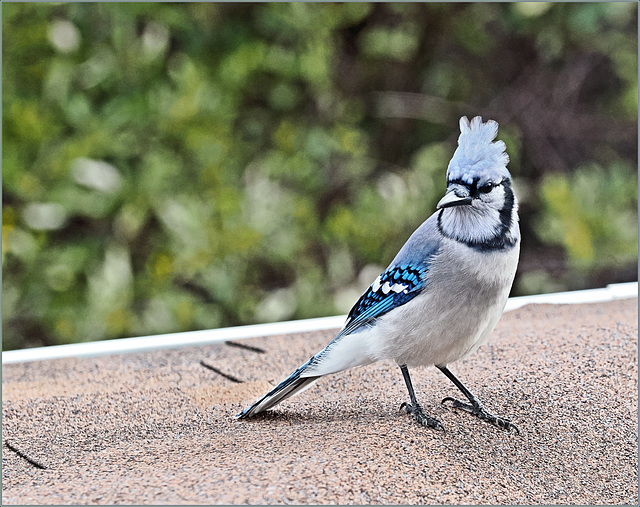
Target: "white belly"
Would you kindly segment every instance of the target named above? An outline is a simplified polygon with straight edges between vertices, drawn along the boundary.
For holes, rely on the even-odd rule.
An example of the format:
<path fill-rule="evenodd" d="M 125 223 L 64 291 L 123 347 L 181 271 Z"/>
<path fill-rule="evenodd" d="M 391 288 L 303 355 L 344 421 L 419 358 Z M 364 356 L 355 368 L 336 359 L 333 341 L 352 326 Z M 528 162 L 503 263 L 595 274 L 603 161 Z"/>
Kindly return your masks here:
<path fill-rule="evenodd" d="M 472 352 L 486 340 L 500 317 L 507 300 L 516 270 L 519 252 L 518 246 L 507 253 L 481 254 L 472 250 L 462 251 L 463 257 L 453 257 L 454 253 L 461 254 L 460 248 L 447 252 L 453 245 L 451 241 L 444 239 L 440 259 L 448 259 L 446 263 L 435 260 L 429 275 L 429 282 L 422 294 L 379 318 L 373 327 L 365 328 L 331 343 L 320 355 L 319 361 L 305 370 L 303 376 L 323 375 L 384 359 L 393 359 L 400 365 L 415 366 L 446 365 L 464 357 Z"/>
<path fill-rule="evenodd" d="M 431 275 L 429 283 L 423 294 L 379 319 L 372 337 L 372 345 L 377 351 L 380 359 L 389 358 L 408 366 L 445 365 L 460 359 L 475 351 L 487 338 L 500 318 L 509 294 L 517 266 L 519 249 L 517 247 L 507 253 L 481 254 L 471 249 L 455 262 L 451 262 L 452 257 L 446 254 L 438 257 L 449 259 L 447 264 L 442 263 L 433 269 L 438 275 Z M 451 244 L 444 243 L 443 249 L 451 248 Z"/>

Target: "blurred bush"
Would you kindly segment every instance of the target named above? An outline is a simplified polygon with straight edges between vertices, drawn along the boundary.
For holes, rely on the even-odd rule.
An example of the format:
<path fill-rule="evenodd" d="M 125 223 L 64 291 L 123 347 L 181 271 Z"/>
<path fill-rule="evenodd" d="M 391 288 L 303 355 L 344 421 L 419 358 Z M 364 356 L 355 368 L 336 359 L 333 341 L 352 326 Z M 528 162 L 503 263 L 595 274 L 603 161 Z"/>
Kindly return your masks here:
<path fill-rule="evenodd" d="M 455 147 L 458 117 L 480 115 L 500 122 L 520 200 L 523 249 L 514 294 L 584 288 L 637 279 L 637 7 L 635 3 L 389 4 L 348 3 L 340 4 L 274 3 L 250 4 L 94 3 L 3 4 L 3 224 L 2 231 L 3 349 L 345 313 L 417 226 L 431 214 L 445 187 L 444 172 Z"/>

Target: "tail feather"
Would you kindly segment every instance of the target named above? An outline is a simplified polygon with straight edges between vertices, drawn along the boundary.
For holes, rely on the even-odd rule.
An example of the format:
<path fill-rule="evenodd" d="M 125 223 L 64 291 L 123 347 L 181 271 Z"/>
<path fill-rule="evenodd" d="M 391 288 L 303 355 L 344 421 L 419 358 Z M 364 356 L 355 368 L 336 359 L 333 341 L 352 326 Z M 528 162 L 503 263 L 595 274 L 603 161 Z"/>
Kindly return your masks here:
<path fill-rule="evenodd" d="M 301 392 L 312 385 L 316 381 L 321 377 L 319 376 L 313 376 L 303 377 L 301 374 L 311 362 L 310 360 L 291 374 L 291 375 L 259 400 L 236 416 L 237 419 L 245 419 L 269 409 L 290 397 Z"/>

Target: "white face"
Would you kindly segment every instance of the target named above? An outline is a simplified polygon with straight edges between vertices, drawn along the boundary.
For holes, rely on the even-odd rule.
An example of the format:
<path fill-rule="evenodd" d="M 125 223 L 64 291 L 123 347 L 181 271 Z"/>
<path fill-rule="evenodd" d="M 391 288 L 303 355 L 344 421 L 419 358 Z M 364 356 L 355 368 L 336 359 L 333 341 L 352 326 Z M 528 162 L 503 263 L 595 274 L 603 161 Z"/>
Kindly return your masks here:
<path fill-rule="evenodd" d="M 470 184 L 462 182 L 450 182 L 448 192 L 452 191 L 461 200 L 459 205 L 455 202 L 447 206 L 442 210 L 440 224 L 445 235 L 451 238 L 474 244 L 505 238 L 509 240 L 514 239 L 518 236 L 517 202 L 512 190 L 510 179 L 501 180 L 483 180 L 475 181 Z"/>
<path fill-rule="evenodd" d="M 470 205 L 478 210 L 482 209 L 486 210 L 490 209 L 501 210 L 504 206 L 507 200 L 512 198 L 512 192 L 510 188 L 510 181 L 507 179 L 486 179 L 482 180 L 469 180 L 468 182 L 458 180 L 449 182 L 446 194 L 437 207 L 458 207 L 466 205 Z"/>
<path fill-rule="evenodd" d="M 472 189 L 471 194 L 473 198 L 471 205 L 478 207 L 487 207 L 498 210 L 502 209 L 505 203 L 506 194 L 504 185 L 509 183 L 502 181 L 497 182 L 490 181 L 486 182 L 479 182 L 475 189 L 475 193 Z"/>

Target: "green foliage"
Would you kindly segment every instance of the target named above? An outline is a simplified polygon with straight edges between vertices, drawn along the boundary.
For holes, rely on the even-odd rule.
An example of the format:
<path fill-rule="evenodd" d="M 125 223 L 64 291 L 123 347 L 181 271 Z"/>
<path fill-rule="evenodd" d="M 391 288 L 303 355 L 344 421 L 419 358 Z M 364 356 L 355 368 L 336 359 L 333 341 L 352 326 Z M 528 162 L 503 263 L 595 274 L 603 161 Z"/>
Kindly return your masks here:
<path fill-rule="evenodd" d="M 567 253 L 570 266 L 577 271 L 608 268 L 635 262 L 637 258 L 637 205 L 637 173 L 630 167 L 619 164 L 612 164 L 606 169 L 596 165 L 579 168 L 573 175 L 551 174 L 545 176 L 541 184 L 540 193 L 543 201 L 537 229 L 539 237 L 546 243 L 561 245 Z"/>
<path fill-rule="evenodd" d="M 431 213 L 444 188 L 444 172 L 454 149 L 458 116 L 479 114 L 499 120 L 521 201 L 524 244 L 517 291 L 579 288 L 637 277 L 637 173 L 637 7 L 633 4 L 429 4 L 361 3 L 319 4 L 298 2 L 245 4 L 211 3 L 3 3 L 3 226 L 2 231 L 3 349 L 207 328 L 271 320 L 311 317 L 345 312 L 419 224 Z M 555 259 L 553 271 L 537 261 L 540 250 Z"/>

